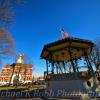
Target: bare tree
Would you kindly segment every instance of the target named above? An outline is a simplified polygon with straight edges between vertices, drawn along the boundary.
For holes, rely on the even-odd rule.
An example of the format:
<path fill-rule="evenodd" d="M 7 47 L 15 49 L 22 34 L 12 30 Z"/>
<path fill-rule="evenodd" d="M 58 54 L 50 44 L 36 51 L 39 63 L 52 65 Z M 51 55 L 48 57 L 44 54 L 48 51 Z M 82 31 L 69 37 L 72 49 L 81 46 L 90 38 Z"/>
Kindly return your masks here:
<path fill-rule="evenodd" d="M 15 48 L 14 50 L 15 44 L 15 43 L 11 36 L 10 37 L 10 33 L 3 29 L 0 29 L 0 59 L 7 57 L 7 56 L 15 54 Z"/>
<path fill-rule="evenodd" d="M 15 17 L 14 9 L 13 9 L 15 5 L 19 5 L 23 3 L 24 0 L 0 0 L 0 23 L 7 24 L 11 23 L 13 19 L 14 15 Z"/>
<path fill-rule="evenodd" d="M 90 56 L 91 58 L 91 63 L 95 65 L 96 70 L 100 70 L 100 39 L 96 39 L 94 48 L 93 49 Z"/>

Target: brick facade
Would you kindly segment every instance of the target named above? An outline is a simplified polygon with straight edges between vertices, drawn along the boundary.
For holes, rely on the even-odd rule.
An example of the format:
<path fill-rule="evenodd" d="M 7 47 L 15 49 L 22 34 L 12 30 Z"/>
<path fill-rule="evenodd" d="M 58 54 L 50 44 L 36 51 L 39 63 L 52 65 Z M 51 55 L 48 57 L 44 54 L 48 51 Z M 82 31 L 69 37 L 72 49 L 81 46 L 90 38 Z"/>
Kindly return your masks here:
<path fill-rule="evenodd" d="M 19 76 L 19 82 L 32 82 L 32 65 L 30 64 L 28 64 L 16 63 L 15 66 L 13 66 L 6 64 L 3 68 L 0 75 L 0 83 L 3 84 L 9 83 L 13 83 L 17 76 L 18 78 Z"/>

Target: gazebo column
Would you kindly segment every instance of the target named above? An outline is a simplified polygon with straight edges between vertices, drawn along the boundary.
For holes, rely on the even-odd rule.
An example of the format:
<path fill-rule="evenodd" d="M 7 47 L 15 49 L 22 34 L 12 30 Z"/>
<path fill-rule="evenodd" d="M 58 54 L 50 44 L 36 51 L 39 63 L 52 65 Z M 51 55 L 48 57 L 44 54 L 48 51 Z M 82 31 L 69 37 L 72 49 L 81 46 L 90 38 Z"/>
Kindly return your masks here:
<path fill-rule="evenodd" d="M 61 66 L 62 64 L 62 62 L 59 62 L 59 74 L 62 74 L 63 73 L 63 69 L 62 71 L 63 66 Z"/>
<path fill-rule="evenodd" d="M 87 50 L 83 49 L 85 60 L 88 66 L 89 71 L 91 71 L 93 73 L 94 72 L 90 62 L 86 51 Z"/>
<path fill-rule="evenodd" d="M 66 71 L 65 62 L 63 60 L 62 62 L 64 70 L 64 73 L 66 73 Z"/>
<path fill-rule="evenodd" d="M 48 76 L 48 67 L 49 65 L 48 60 L 46 60 L 46 73 Z"/>
<path fill-rule="evenodd" d="M 52 68 L 51 70 L 51 73 L 54 74 L 54 62 L 52 60 L 51 64 Z"/>
<path fill-rule="evenodd" d="M 58 70 L 58 63 L 56 61 L 56 73 L 58 74 L 59 73 Z"/>
<path fill-rule="evenodd" d="M 72 56 L 71 48 L 69 47 L 68 46 L 68 51 L 70 58 L 71 64 L 73 68 L 73 72 L 76 72 L 76 69 L 73 61 Z"/>
<path fill-rule="evenodd" d="M 79 72 L 78 65 L 78 61 L 76 60 L 73 62 L 75 63 L 75 67 L 77 71 L 78 72 Z"/>

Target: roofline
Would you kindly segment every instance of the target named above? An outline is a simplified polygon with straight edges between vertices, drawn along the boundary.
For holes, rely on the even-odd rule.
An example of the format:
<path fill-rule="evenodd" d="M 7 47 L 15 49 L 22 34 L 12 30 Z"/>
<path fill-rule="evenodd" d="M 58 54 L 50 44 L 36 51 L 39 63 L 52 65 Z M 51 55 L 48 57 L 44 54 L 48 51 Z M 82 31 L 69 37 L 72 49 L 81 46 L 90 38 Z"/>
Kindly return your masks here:
<path fill-rule="evenodd" d="M 49 47 L 63 43 L 67 41 L 71 41 L 71 40 L 75 41 L 79 41 L 83 43 L 90 43 L 92 47 L 94 47 L 94 43 L 92 41 L 84 39 L 76 38 L 72 37 L 68 37 L 64 39 L 63 39 L 53 42 L 50 43 L 45 45 L 44 46 L 40 56 L 40 59 L 42 59 L 42 56 L 44 49 Z"/>

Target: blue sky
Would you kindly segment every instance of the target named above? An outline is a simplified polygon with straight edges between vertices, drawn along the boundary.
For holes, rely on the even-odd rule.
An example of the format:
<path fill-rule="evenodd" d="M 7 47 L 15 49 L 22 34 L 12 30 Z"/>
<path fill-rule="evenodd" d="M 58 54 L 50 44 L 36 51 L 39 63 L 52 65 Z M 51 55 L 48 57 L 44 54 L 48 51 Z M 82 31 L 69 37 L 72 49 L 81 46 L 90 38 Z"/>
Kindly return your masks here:
<path fill-rule="evenodd" d="M 28 55 L 31 59 L 33 62 L 33 66 L 35 67 L 34 74 L 37 75 L 43 75 L 43 71 L 45 70 L 45 61 L 40 59 L 40 54 L 44 45 L 50 42 L 55 41 L 59 39 L 61 35 L 59 31 L 62 26 L 64 28 L 66 32 L 70 33 L 71 36 L 85 39 L 94 40 L 98 37 L 100 37 L 100 0 L 26 0 L 26 4 L 15 9 L 16 12 L 16 16 L 13 24 L 9 30 L 12 34 L 12 35 L 16 42 L 16 49 L 17 53 L 24 53 Z M 11 60 L 7 61 L 7 63 L 11 63 Z"/>

